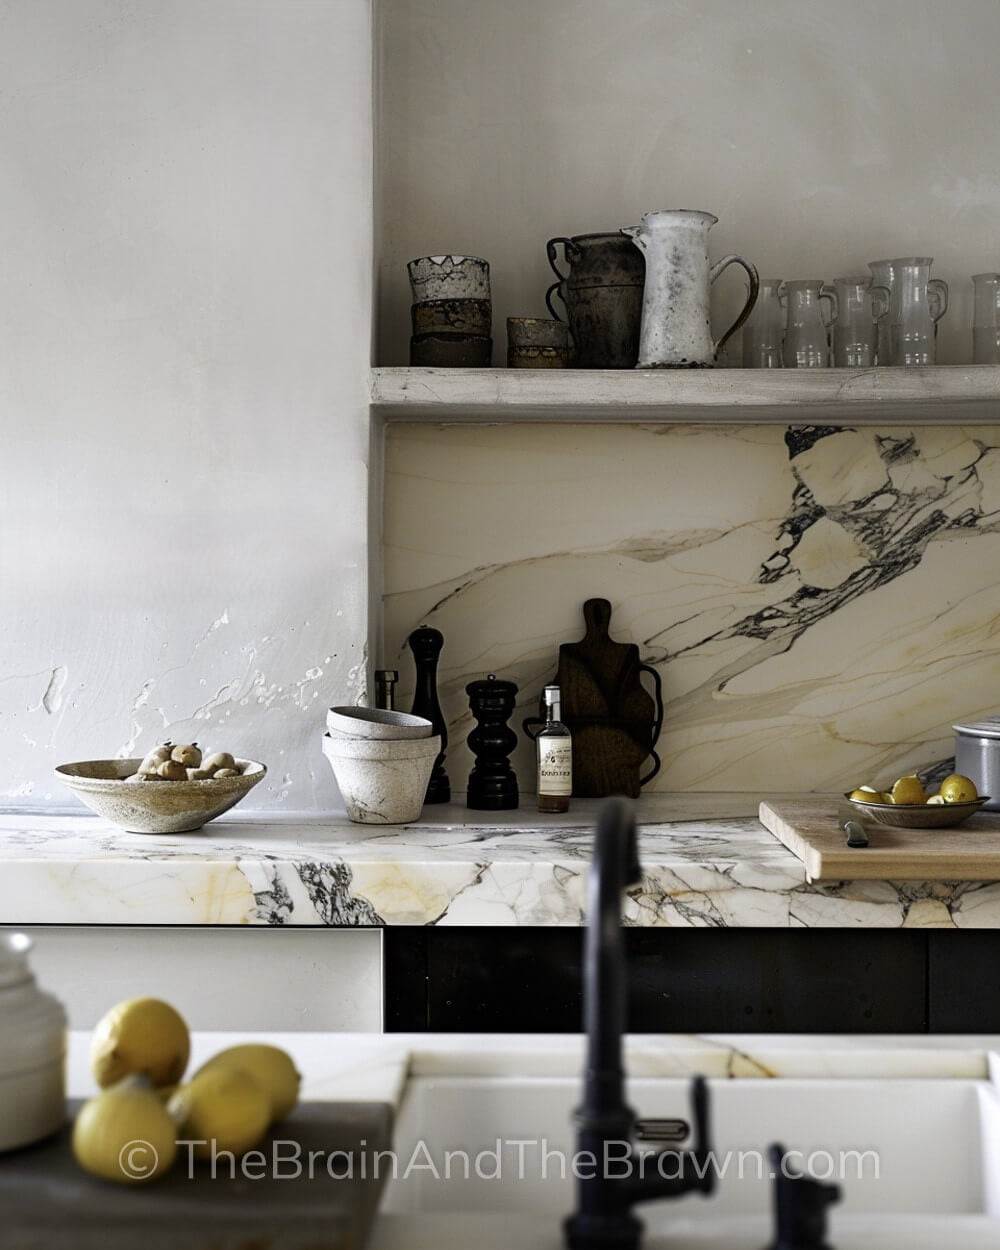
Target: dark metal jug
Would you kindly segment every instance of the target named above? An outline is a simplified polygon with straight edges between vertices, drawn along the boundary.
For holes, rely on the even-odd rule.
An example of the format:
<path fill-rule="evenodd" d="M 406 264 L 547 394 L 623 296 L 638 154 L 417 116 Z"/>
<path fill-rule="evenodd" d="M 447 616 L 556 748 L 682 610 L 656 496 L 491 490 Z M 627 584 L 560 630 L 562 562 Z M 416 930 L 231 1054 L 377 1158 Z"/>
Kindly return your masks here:
<path fill-rule="evenodd" d="M 645 274 L 645 259 L 629 238 L 619 231 L 549 239 L 546 246 L 549 263 L 558 280 L 546 291 L 546 304 L 553 317 L 561 319 L 553 303 L 553 296 L 557 294 L 563 303 L 576 351 L 575 366 L 581 368 L 629 369 L 635 368 L 638 358 Z M 557 247 L 562 244 L 568 273 L 564 274 L 557 265 Z"/>

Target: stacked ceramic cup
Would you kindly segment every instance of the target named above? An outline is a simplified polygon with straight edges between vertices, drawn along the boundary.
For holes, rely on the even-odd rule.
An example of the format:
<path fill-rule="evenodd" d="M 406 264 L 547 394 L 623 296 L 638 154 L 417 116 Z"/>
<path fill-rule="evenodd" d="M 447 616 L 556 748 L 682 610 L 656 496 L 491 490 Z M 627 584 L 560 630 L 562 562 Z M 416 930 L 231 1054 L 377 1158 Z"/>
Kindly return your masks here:
<path fill-rule="evenodd" d="M 414 822 L 420 815 L 434 763 L 441 749 L 441 738 L 434 734 L 431 722 L 421 717 L 391 710 L 341 706 L 329 709 L 323 750 L 331 766 L 351 821 L 368 824 L 392 824 Z"/>
<path fill-rule="evenodd" d="M 416 366 L 445 367 L 487 367 L 491 364 L 492 346 L 492 307 L 488 262 L 478 257 L 450 255 L 417 258 L 407 265 L 413 300 L 411 310 L 412 332 L 410 343 L 410 364 Z"/>

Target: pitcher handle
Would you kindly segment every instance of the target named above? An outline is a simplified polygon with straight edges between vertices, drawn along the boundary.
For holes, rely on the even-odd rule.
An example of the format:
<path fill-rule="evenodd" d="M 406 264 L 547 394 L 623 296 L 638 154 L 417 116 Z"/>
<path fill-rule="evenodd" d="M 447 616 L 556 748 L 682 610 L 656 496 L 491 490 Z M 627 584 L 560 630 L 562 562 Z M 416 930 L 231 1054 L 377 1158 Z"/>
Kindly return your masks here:
<path fill-rule="evenodd" d="M 824 284 L 820 287 L 819 297 L 822 301 L 823 297 L 830 301 L 831 311 L 830 321 L 824 321 L 825 328 L 829 329 L 835 322 L 839 320 L 839 298 L 833 284 Z"/>
<path fill-rule="evenodd" d="M 750 286 L 746 303 L 736 320 L 713 346 L 713 356 L 716 357 L 733 333 L 745 323 L 757 301 L 759 290 L 759 276 L 756 267 L 739 254 L 730 254 L 717 262 L 711 268 L 709 274 L 710 285 L 731 263 L 738 263 L 744 267 L 750 279 Z"/>
<path fill-rule="evenodd" d="M 637 670 L 641 673 L 648 673 L 652 678 L 654 687 L 655 709 L 655 721 L 652 732 L 650 754 L 653 761 L 652 769 L 639 779 L 639 785 L 643 786 L 660 772 L 661 761 L 655 750 L 661 732 L 664 716 L 664 709 L 662 693 L 662 683 L 659 671 L 647 663 L 640 663 Z"/>
<path fill-rule="evenodd" d="M 546 244 L 546 253 L 550 267 L 557 279 L 546 291 L 545 300 L 548 310 L 553 318 L 557 320 L 563 320 L 552 304 L 552 295 L 558 295 L 568 313 L 565 295 L 565 289 L 568 279 L 568 275 L 562 273 L 557 264 L 557 248 L 559 244 L 563 245 L 565 262 L 571 264 L 570 251 L 575 249 L 571 239 L 564 236 L 557 236 L 548 240 Z"/>
<path fill-rule="evenodd" d="M 565 262 L 570 264 L 568 254 L 573 245 L 571 239 L 563 236 L 557 236 L 548 240 L 546 244 L 546 252 L 549 264 L 556 277 L 561 281 L 567 281 L 568 275 L 561 272 L 557 264 L 557 245 L 563 244 Z"/>
<path fill-rule="evenodd" d="M 545 301 L 547 308 L 554 319 L 561 322 L 563 319 L 553 305 L 552 300 L 553 295 L 557 295 L 562 301 L 568 317 L 568 309 L 564 291 L 565 279 L 561 279 L 550 286 L 547 290 L 545 296 Z"/>
<path fill-rule="evenodd" d="M 936 301 L 938 308 L 937 314 L 934 313 L 933 302 L 931 308 L 931 316 L 935 325 L 947 311 L 949 290 L 947 281 L 935 278 L 927 280 L 928 292 L 937 297 Z"/>
<path fill-rule="evenodd" d="M 870 287 L 873 322 L 877 323 L 888 314 L 891 297 L 890 288 L 877 284 Z"/>

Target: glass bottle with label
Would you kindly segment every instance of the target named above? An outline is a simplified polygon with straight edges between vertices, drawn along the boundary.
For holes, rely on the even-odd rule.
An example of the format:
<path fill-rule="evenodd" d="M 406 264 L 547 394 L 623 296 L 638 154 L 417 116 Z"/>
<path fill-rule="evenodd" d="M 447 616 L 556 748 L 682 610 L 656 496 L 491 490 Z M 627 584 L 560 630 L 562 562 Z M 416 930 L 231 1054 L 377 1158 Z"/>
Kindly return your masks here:
<path fill-rule="evenodd" d="M 558 685 L 547 685 L 544 690 L 545 723 L 536 738 L 537 765 L 537 807 L 540 812 L 562 813 L 569 810 L 572 787 L 572 739 L 569 729 L 561 722 L 560 689 Z"/>

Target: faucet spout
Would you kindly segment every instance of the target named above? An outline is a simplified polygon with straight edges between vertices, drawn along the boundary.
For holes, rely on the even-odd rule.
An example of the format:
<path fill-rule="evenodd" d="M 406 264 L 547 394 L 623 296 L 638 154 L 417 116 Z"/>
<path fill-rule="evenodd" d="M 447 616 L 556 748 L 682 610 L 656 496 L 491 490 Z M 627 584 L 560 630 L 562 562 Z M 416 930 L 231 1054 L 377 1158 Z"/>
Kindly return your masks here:
<path fill-rule="evenodd" d="M 592 1120 L 626 1110 L 624 1103 L 624 1073 L 621 1049 L 625 1027 L 626 1005 L 625 949 L 621 921 L 622 896 L 626 886 L 640 881 L 634 814 L 627 799 L 615 797 L 602 807 L 595 835 L 595 846 L 588 893 L 588 926 L 586 931 L 584 967 L 584 1025 L 587 1036 L 587 1063 L 581 1117 Z"/>
<path fill-rule="evenodd" d="M 669 1175 L 658 1165 L 651 1173 L 623 1163 L 622 1150 L 630 1152 L 636 1116 L 625 1100 L 625 1076 L 622 1053 L 626 1021 L 626 955 L 621 920 L 622 898 L 627 886 L 641 881 L 634 811 L 628 800 L 616 797 L 605 802 L 598 819 L 588 892 L 588 912 L 584 964 L 584 1024 L 587 1036 L 583 1099 L 576 1116 L 578 1153 L 577 1184 L 577 1210 L 565 1220 L 565 1237 L 568 1250 L 638 1250 L 643 1224 L 629 1211 L 632 1204 L 658 1197 L 676 1197 L 691 1191 L 712 1192 L 714 1177 L 709 1168 L 707 1087 L 702 1077 L 695 1080 L 691 1094 L 696 1141 L 694 1149 L 671 1154 Z"/>

